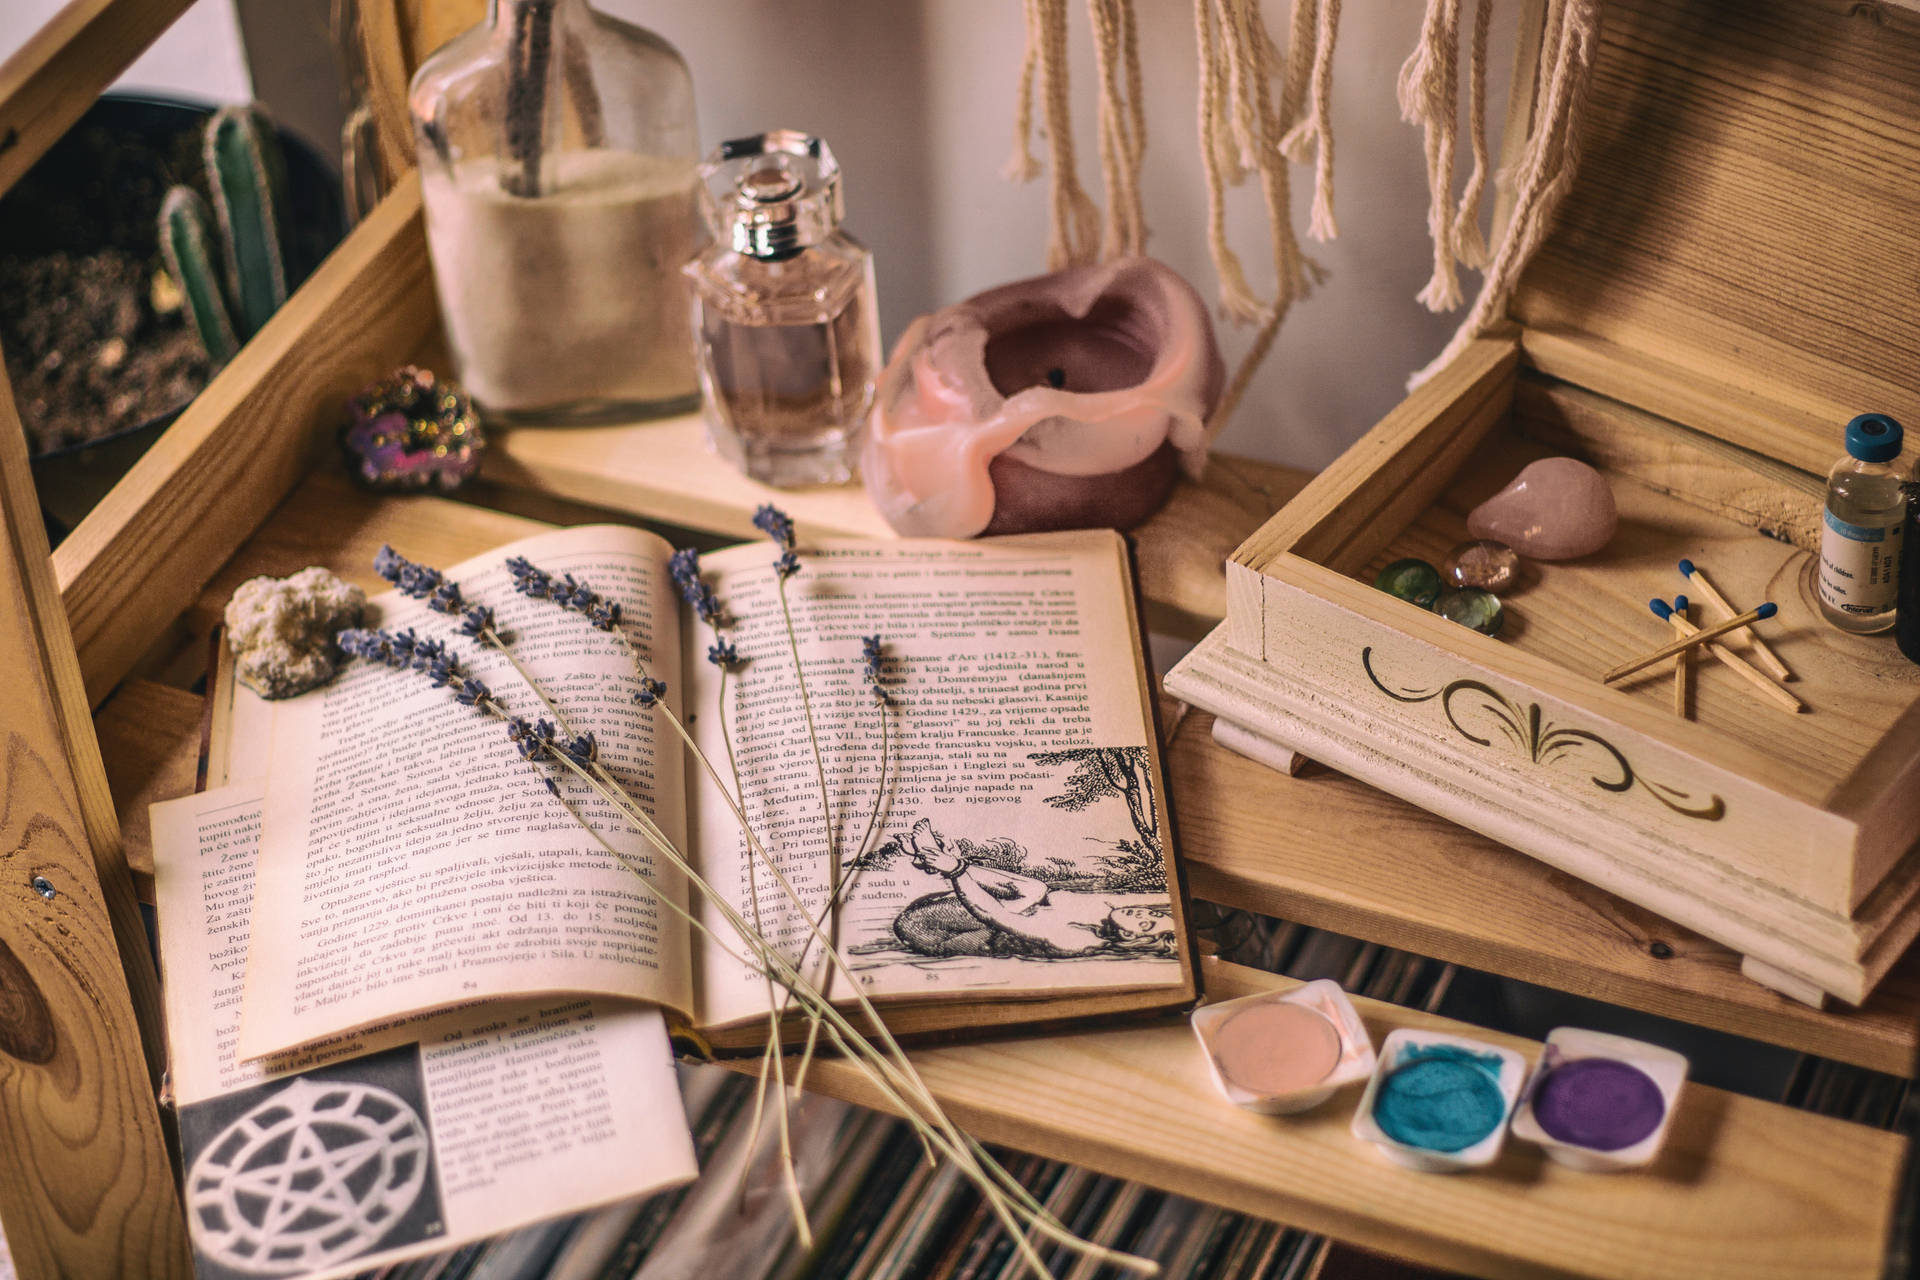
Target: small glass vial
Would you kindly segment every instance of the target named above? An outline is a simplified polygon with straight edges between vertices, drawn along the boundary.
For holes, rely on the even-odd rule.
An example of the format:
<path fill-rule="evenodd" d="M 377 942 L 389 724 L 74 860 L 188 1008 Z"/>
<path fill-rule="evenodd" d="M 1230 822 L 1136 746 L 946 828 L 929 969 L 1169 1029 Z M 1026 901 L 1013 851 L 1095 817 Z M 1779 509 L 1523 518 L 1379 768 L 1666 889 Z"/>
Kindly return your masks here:
<path fill-rule="evenodd" d="M 1909 477 L 1895 464 L 1903 445 L 1902 425 L 1884 414 L 1860 414 L 1846 425 L 1847 456 L 1835 464 L 1829 475 L 1817 577 L 1819 602 L 1826 620 L 1838 629 L 1858 634 L 1881 632 L 1894 624 L 1906 507 L 1903 485 Z"/>
<path fill-rule="evenodd" d="M 513 426 L 622 421 L 693 410 L 698 395 L 681 267 L 705 241 L 697 198 L 699 150 L 691 79 L 677 51 L 652 33 L 596 12 L 583 0 L 490 0 L 488 18 L 423 62 L 409 89 L 429 250 L 448 343 L 457 374 L 486 420 Z"/>
<path fill-rule="evenodd" d="M 694 335 L 710 437 L 717 451 L 755 480 L 779 487 L 842 483 L 853 479 L 881 356 L 873 267 L 869 251 L 842 229 L 843 203 L 838 165 L 824 141 L 795 131 L 777 131 L 722 143 L 701 167 L 702 191 L 715 241 L 684 268 L 693 288 Z"/>

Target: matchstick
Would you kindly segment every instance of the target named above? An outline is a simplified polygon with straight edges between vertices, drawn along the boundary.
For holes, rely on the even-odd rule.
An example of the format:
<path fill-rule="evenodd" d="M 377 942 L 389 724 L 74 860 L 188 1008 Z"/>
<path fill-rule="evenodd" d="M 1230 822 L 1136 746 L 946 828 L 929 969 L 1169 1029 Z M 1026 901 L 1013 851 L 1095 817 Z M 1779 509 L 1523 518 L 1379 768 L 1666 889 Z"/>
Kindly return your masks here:
<path fill-rule="evenodd" d="M 1761 638 L 1749 628 L 1742 633 L 1729 638 L 1751 649 L 1756 664 L 1782 682 L 1793 679 L 1793 674 Z M 1690 559 L 1683 558 L 1678 563 L 1679 571 L 1698 589 L 1701 594 L 1729 616 L 1738 612 L 1726 597 L 1720 593 Z"/>
<path fill-rule="evenodd" d="M 1674 661 L 1673 701 L 1675 714 L 1684 720 L 1689 718 L 1689 697 L 1692 669 L 1692 653 L 1683 652 L 1676 655 Z M 1689 623 L 1685 616 L 1688 605 L 1686 596 L 1677 596 L 1669 616 L 1669 620 L 1677 636 L 1687 636 Z"/>
<path fill-rule="evenodd" d="M 1767 601 L 1753 610 L 1671 642 L 1612 669 L 1603 676 L 1603 683 L 1613 683 L 1635 672 L 1656 664 L 1684 650 L 1707 643 L 1751 623 L 1772 617 L 1777 611 L 1777 605 Z"/>
<path fill-rule="evenodd" d="M 1766 697 L 1784 710 L 1797 713 L 1805 710 L 1804 704 L 1762 672 L 1720 644 L 1707 644 L 1708 650 L 1717 660 L 1751 684 Z M 1685 619 L 1663 600 L 1655 599 L 1649 603 L 1654 614 L 1672 622 L 1690 644 L 1704 643 L 1710 632 L 1701 630 Z M 1687 598 L 1679 596 L 1674 605 L 1679 606 Z"/>

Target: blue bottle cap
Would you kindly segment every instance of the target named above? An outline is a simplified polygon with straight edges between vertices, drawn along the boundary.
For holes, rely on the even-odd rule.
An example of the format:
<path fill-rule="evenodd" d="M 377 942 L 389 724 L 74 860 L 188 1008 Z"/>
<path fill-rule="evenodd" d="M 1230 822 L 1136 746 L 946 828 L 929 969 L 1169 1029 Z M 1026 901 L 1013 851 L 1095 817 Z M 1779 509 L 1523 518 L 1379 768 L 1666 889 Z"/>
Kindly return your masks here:
<path fill-rule="evenodd" d="M 1855 417 L 1846 426 L 1845 443 L 1848 454 L 1858 460 L 1877 463 L 1891 461 L 1899 455 L 1903 446 L 1903 430 L 1899 422 L 1885 414 L 1867 413 Z"/>

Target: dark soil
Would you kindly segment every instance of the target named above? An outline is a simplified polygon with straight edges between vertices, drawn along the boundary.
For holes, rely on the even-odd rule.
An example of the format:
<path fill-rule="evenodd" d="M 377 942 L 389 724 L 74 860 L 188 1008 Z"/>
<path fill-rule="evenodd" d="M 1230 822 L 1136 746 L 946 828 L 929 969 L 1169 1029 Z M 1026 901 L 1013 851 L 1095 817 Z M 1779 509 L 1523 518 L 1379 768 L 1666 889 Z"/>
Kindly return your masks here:
<path fill-rule="evenodd" d="M 205 385 L 212 371 L 206 353 L 176 300 L 164 314 L 153 306 L 157 263 L 116 248 L 83 255 L 55 252 L 34 257 L 0 256 L 0 350 L 4 350 L 6 372 L 33 453 L 43 453 L 116 433 L 183 406 Z"/>

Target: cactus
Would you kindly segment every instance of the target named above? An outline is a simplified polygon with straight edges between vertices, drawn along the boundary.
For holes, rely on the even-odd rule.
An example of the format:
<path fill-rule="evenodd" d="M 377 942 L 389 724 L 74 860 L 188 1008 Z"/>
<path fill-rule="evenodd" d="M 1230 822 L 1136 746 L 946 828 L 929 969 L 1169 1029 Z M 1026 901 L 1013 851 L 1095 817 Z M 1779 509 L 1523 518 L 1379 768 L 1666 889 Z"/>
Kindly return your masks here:
<path fill-rule="evenodd" d="M 213 197 L 213 210 L 191 187 L 177 186 L 168 191 L 159 217 L 162 252 L 212 360 L 223 365 L 287 298 L 287 281 L 277 216 L 280 156 L 272 127 L 252 107 L 222 107 L 206 124 L 203 146 L 207 183 Z M 210 246 L 218 239 L 219 264 Z"/>
<path fill-rule="evenodd" d="M 191 187 L 175 186 L 167 192 L 160 214 L 160 246 L 169 271 L 179 285 L 187 313 L 193 321 L 211 360 L 218 366 L 228 362 L 240 345 L 221 290 L 218 269 L 213 259 L 208 228 L 212 220 L 205 201 Z"/>

